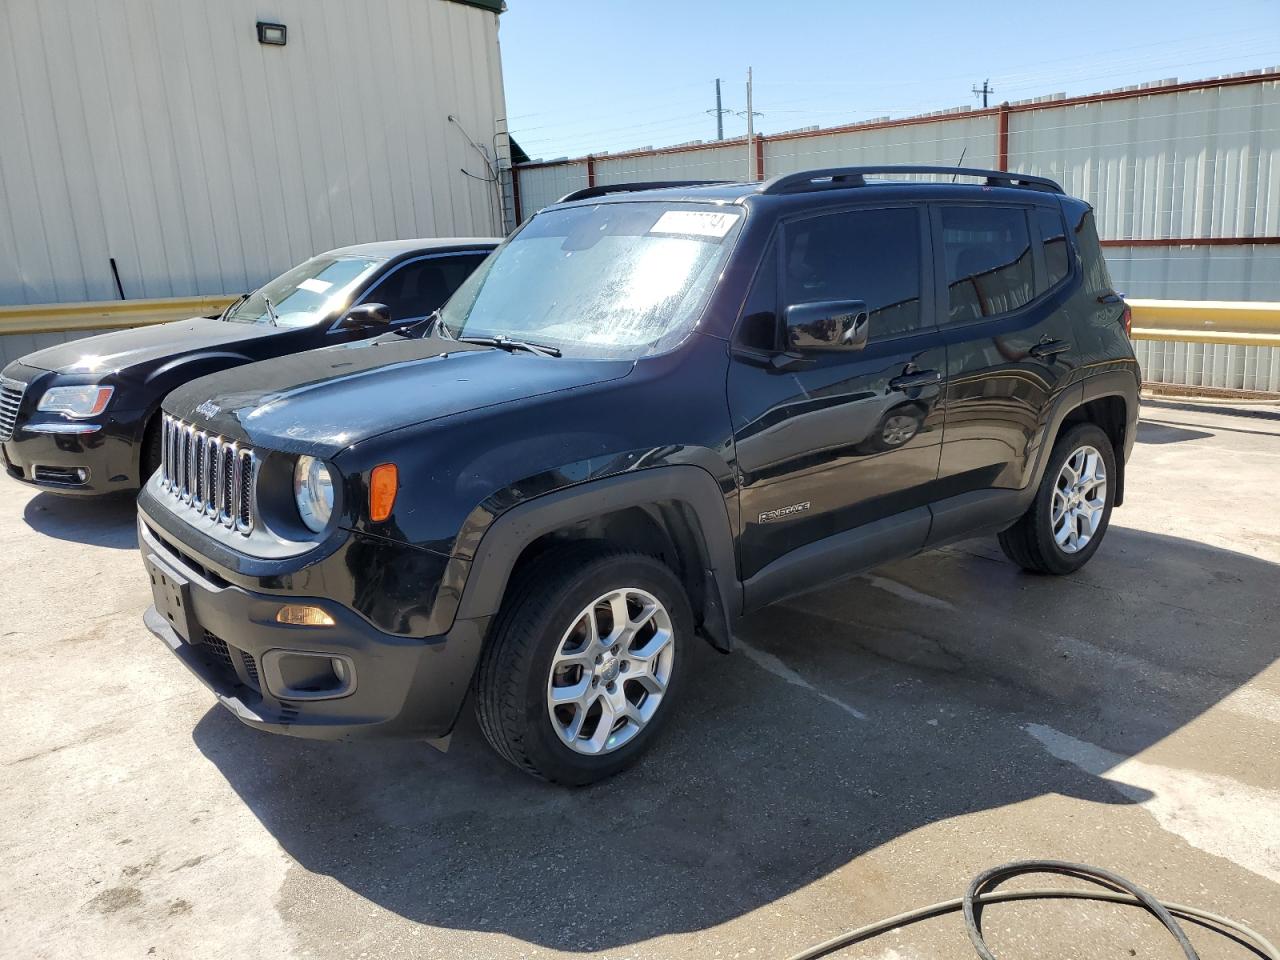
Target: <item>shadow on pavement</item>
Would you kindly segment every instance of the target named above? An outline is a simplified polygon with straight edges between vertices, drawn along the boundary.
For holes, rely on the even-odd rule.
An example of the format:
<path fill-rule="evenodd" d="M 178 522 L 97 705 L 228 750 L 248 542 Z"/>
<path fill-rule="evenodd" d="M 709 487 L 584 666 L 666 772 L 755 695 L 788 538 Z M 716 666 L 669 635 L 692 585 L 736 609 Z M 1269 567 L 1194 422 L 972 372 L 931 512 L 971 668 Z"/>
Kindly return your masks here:
<path fill-rule="evenodd" d="M 45 536 L 97 546 L 121 549 L 135 549 L 137 545 L 136 522 L 136 497 L 132 494 L 113 494 L 97 497 L 80 497 L 62 496 L 41 492 L 31 499 L 24 508 L 24 520 L 32 530 Z"/>
<path fill-rule="evenodd" d="M 1196 717 L 1280 657 L 1280 643 L 1257 587 L 1280 574 L 1275 564 L 1196 543 L 1113 527 L 1105 547 L 1084 571 L 1062 580 L 1024 575 L 978 540 L 921 556 L 758 614 L 747 629 L 748 655 L 720 656 L 698 641 L 684 698 L 663 738 L 637 767 L 605 783 L 574 792 L 531 781 L 491 754 L 468 715 L 447 757 L 417 744 L 324 744 L 258 734 L 215 707 L 198 722 L 193 739 L 287 852 L 305 867 L 406 918 L 441 927 L 499 933 L 552 949 L 604 950 L 675 932 L 705 929 L 776 901 L 882 844 L 928 824 L 1054 792 L 1104 804 L 1132 803 L 1108 781 L 1053 758 L 1024 727 L 1040 723 L 1127 756 L 1146 748 Z M 1205 643 L 1228 630 L 1230 644 Z"/>
<path fill-rule="evenodd" d="M 1248 418 L 1267 420 L 1280 420 L 1280 410 L 1276 408 L 1280 399 L 1273 403 L 1263 401 L 1243 404 L 1224 401 L 1217 403 L 1206 400 L 1191 402 L 1181 402 L 1171 399 L 1145 398 L 1141 401 L 1143 410 L 1171 410 L 1212 414 L 1222 416 Z"/>
<path fill-rule="evenodd" d="M 1215 434 L 1202 430 L 1192 429 L 1160 422 L 1140 421 L 1137 430 L 1136 439 L 1137 443 L 1158 444 L 1167 444 L 1191 440 L 1211 438 Z"/>

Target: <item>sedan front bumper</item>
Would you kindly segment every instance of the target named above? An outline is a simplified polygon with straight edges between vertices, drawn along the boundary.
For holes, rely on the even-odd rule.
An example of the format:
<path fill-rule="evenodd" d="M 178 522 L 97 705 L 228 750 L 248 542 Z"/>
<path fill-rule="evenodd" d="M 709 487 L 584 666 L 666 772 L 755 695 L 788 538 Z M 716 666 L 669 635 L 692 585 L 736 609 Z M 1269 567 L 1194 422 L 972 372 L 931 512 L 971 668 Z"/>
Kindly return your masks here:
<path fill-rule="evenodd" d="M 137 445 L 132 436 L 132 424 L 122 429 L 117 421 L 109 426 L 98 424 L 66 424 L 81 429 L 95 425 L 98 430 L 82 433 L 52 433 L 39 431 L 42 424 L 35 424 L 36 431 L 24 424 L 17 425 L 13 438 L 1 444 L 5 472 L 12 478 L 44 490 L 63 494 L 98 495 L 139 488 Z"/>

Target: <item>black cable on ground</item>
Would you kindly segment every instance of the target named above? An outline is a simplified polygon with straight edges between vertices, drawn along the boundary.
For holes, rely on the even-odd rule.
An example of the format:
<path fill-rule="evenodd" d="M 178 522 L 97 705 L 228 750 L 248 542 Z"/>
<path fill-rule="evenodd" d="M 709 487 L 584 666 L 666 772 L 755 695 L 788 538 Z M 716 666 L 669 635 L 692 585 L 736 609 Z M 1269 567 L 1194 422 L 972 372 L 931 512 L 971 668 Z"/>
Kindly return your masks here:
<path fill-rule="evenodd" d="M 1197 908 L 1161 901 L 1119 875 L 1083 864 L 1044 860 L 1015 862 L 988 870 L 974 878 L 964 896 L 923 907 L 854 929 L 794 954 L 789 960 L 815 960 L 841 949 L 925 919 L 963 910 L 968 936 L 982 960 L 995 960 L 981 933 L 980 920 L 982 907 L 993 903 L 1045 899 L 1075 899 L 1117 903 L 1142 907 L 1155 916 L 1176 939 L 1187 960 L 1199 960 L 1198 955 L 1178 922 L 1179 917 L 1205 926 L 1246 945 L 1264 960 L 1280 960 L 1280 951 L 1258 932 L 1237 921 Z M 1094 883 L 1108 889 L 1096 890 L 1057 888 L 999 891 L 988 890 L 1008 878 L 1029 873 L 1054 873 Z"/>

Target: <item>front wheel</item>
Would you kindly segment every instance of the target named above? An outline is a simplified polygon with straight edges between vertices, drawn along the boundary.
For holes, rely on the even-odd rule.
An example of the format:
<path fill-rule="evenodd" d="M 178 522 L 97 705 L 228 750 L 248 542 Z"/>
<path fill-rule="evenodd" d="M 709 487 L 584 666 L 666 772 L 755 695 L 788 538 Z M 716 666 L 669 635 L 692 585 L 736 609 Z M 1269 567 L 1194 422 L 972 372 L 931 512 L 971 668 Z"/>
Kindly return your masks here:
<path fill-rule="evenodd" d="M 1115 495 L 1116 466 L 1114 449 L 1108 436 L 1094 424 L 1084 423 L 1072 427 L 1055 443 L 1037 494 L 1028 510 L 1013 526 L 999 534 L 999 542 L 1006 556 L 1023 568 L 1036 573 L 1068 574 L 1082 567 L 1097 550 L 1107 529 Z"/>
<path fill-rule="evenodd" d="M 672 699 L 680 684 L 684 654 L 693 634 L 692 612 L 682 584 L 664 564 L 649 555 L 577 546 L 544 554 L 514 582 L 480 662 L 476 680 L 476 709 L 483 733 L 500 755 L 529 774 L 559 783 L 582 785 L 610 776 L 634 762 L 647 747 L 670 712 Z"/>
<path fill-rule="evenodd" d="M 162 459 L 162 414 L 157 412 L 151 418 L 146 427 L 139 462 L 139 487 L 145 487 L 151 476 L 160 468 Z"/>

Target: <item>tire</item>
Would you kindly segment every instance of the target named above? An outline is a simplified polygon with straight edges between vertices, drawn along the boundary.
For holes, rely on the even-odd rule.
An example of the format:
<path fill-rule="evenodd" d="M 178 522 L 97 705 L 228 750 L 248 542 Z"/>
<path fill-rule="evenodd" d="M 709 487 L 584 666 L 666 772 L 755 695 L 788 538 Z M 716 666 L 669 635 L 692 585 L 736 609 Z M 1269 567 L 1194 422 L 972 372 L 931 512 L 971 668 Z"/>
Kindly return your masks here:
<path fill-rule="evenodd" d="M 1055 442 L 1034 500 L 1022 517 L 998 537 L 1001 548 L 1009 559 L 1024 569 L 1035 573 L 1065 575 L 1080 569 L 1098 549 L 1108 527 L 1115 496 L 1116 469 L 1114 447 L 1105 432 L 1092 423 L 1081 423 L 1072 427 Z M 1093 450 L 1104 473 L 1105 488 L 1101 497 L 1096 496 L 1097 485 L 1073 489 L 1068 476 L 1064 476 L 1064 467 L 1084 451 Z M 1058 523 L 1055 536 L 1055 505 L 1078 503 L 1081 512 L 1077 520 L 1070 514 Z M 1083 501 L 1055 494 L 1064 484 L 1068 492 L 1084 492 Z M 1068 524 L 1074 524 L 1074 536 Z"/>
<path fill-rule="evenodd" d="M 893 408 L 885 412 L 877 423 L 870 436 L 862 445 L 869 452 L 882 452 L 903 447 L 915 437 L 923 423 L 926 413 L 925 409 L 917 404 L 905 404 Z"/>
<path fill-rule="evenodd" d="M 587 544 L 557 549 L 543 555 L 512 582 L 479 664 L 475 680 L 477 718 L 487 740 L 501 756 L 529 775 L 561 784 L 584 785 L 611 776 L 633 763 L 649 746 L 670 713 L 681 686 L 687 649 L 693 638 L 693 617 L 684 588 L 672 571 L 654 557 Z M 607 601 L 620 595 L 627 606 L 629 620 L 658 605 L 632 642 L 614 628 L 613 605 Z M 593 621 L 601 637 L 616 636 L 618 644 L 585 646 Z M 565 703 L 552 708 L 553 689 Z M 650 659 L 628 657 L 628 653 L 650 655 Z M 606 709 L 614 721 L 605 727 Z"/>
<path fill-rule="evenodd" d="M 139 464 L 139 488 L 144 487 L 150 478 L 161 466 L 162 454 L 162 445 L 161 414 L 157 412 L 147 424 L 144 433 L 144 437 Z"/>

